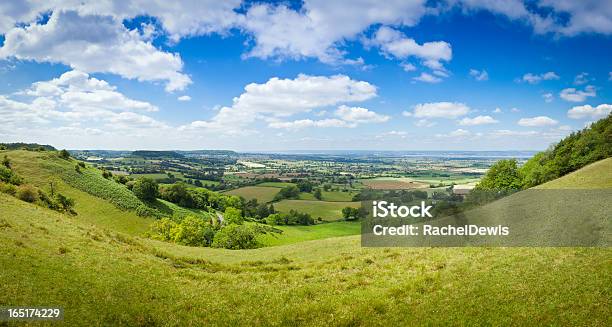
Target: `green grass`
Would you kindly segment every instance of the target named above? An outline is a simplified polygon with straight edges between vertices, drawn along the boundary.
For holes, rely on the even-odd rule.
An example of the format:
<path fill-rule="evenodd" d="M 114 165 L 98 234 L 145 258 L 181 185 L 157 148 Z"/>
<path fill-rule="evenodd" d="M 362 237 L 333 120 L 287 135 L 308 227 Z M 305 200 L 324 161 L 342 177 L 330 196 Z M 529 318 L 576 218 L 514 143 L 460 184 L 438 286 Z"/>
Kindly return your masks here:
<path fill-rule="evenodd" d="M 247 200 L 256 199 L 260 203 L 264 203 L 272 201 L 277 193 L 279 192 L 279 189 L 274 187 L 246 186 L 248 187 L 243 187 L 233 190 L 224 193 L 227 194 L 241 196 Z"/>
<path fill-rule="evenodd" d="M 331 221 L 338 220 L 342 218 L 341 210 L 345 207 L 349 206 L 354 207 L 359 207 L 361 202 L 332 202 L 313 200 L 315 201 L 303 200 L 283 200 L 274 204 L 274 208 L 280 212 L 288 212 L 292 209 L 309 214 L 316 219 L 319 217 L 326 221 Z"/>
<path fill-rule="evenodd" d="M 206 325 L 236 326 L 248 321 L 250 325 L 371 326 L 407 325 L 578 325 L 609 326 L 612 277 L 611 248 L 360 248 L 358 236 L 334 238 L 251 250 L 237 251 L 186 247 L 129 236 L 109 230 L 83 224 L 77 220 L 0 194 L 0 249 L 0 303 L 4 306 L 59 306 L 65 309 L 65 325 L 163 325 L 167 326 Z"/>
<path fill-rule="evenodd" d="M 591 164 L 575 172 L 569 174 L 558 179 L 543 184 L 536 187 L 538 189 L 581 189 L 604 188 L 612 188 L 612 158 L 608 158 Z"/>
<path fill-rule="evenodd" d="M 273 226 L 283 231 L 281 234 L 266 234 L 261 236 L 260 239 L 264 246 L 272 246 L 283 245 L 319 239 L 322 239 L 341 236 L 346 236 L 359 234 L 361 230 L 361 226 L 360 222 L 339 221 L 335 222 L 324 223 L 308 226 L 297 225 L 285 226 Z"/>
<path fill-rule="evenodd" d="M 295 185 L 294 183 L 284 182 L 266 182 L 262 183 L 256 185 L 258 186 L 265 187 L 272 187 L 281 188 L 289 186 Z"/>

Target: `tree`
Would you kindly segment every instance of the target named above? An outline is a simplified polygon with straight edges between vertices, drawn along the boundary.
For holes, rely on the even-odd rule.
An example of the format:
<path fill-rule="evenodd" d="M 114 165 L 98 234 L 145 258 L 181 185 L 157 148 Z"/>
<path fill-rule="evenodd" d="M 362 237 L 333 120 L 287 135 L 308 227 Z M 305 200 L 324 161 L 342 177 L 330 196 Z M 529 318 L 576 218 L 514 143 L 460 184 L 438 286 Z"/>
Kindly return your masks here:
<path fill-rule="evenodd" d="M 350 207 L 346 207 L 342 209 L 343 218 L 346 220 L 355 220 L 361 218 L 365 216 L 365 210 L 360 210 L 360 208 L 356 208 Z"/>
<path fill-rule="evenodd" d="M 322 193 L 320 188 L 317 188 L 314 192 L 314 196 L 316 199 L 321 200 L 322 198 Z"/>
<path fill-rule="evenodd" d="M 506 159 L 498 161 L 493 165 L 489 169 L 481 181 L 476 185 L 475 189 L 491 191 L 509 191 L 521 189 L 522 181 L 520 176 L 516 159 Z"/>
<path fill-rule="evenodd" d="M 224 220 L 225 220 L 227 224 L 242 224 L 244 220 L 242 216 L 241 210 L 233 207 L 227 207 L 224 212 Z"/>
<path fill-rule="evenodd" d="M 248 225 L 244 224 L 242 225 L 230 224 L 219 231 L 215 234 L 212 246 L 216 248 L 237 249 L 250 249 L 259 247 L 259 243 L 257 240 L 257 236 L 263 232 L 253 225 Z"/>
<path fill-rule="evenodd" d="M 300 192 L 304 192 L 309 193 L 313 190 L 313 186 L 311 182 L 307 180 L 302 180 L 297 183 L 297 186 Z"/>
<path fill-rule="evenodd" d="M 155 200 L 158 195 L 158 185 L 152 178 L 141 177 L 136 180 L 132 187 L 132 192 L 140 199 L 144 201 L 151 202 Z"/>
<path fill-rule="evenodd" d="M 68 160 L 70 157 L 70 153 L 66 150 L 64 149 L 59 152 L 59 157 L 63 159 Z"/>
<path fill-rule="evenodd" d="M 274 198 L 275 201 L 286 199 L 296 198 L 299 196 L 300 190 L 295 185 L 291 185 L 281 189 L 276 195 Z"/>
<path fill-rule="evenodd" d="M 171 231 L 171 235 L 173 235 L 175 243 L 192 246 L 209 246 L 213 241 L 215 233 L 211 225 L 202 219 L 194 216 L 187 216 Z"/>

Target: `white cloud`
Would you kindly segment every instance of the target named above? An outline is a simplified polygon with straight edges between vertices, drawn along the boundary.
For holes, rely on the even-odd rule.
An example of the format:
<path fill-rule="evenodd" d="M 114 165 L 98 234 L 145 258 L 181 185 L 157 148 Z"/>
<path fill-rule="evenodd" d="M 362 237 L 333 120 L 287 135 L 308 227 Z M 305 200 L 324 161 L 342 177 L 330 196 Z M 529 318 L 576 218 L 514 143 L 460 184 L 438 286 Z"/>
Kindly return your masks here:
<path fill-rule="evenodd" d="M 182 95 L 184 96 L 180 96 L 176 99 L 179 101 L 190 101 L 191 99 L 191 97 L 187 95 Z"/>
<path fill-rule="evenodd" d="M 312 76 L 300 74 L 296 79 L 280 79 L 275 77 L 262 84 L 250 83 L 245 88 L 245 92 L 233 99 L 232 107 L 222 107 L 216 115 L 209 121 L 196 121 L 181 127 L 182 130 L 204 129 L 226 134 L 238 134 L 246 132 L 244 128 L 258 119 L 268 120 L 272 127 L 286 126 L 290 127 L 292 125 L 282 125 L 278 118 L 291 116 L 300 113 L 304 113 L 330 106 L 353 102 L 361 102 L 376 97 L 376 86 L 366 82 L 353 80 L 344 75 L 324 76 Z M 311 126 L 329 126 L 339 123 L 334 120 L 324 120 L 318 123 L 314 120 L 310 122 L 306 119 L 293 125 L 297 126 L 305 126 L 311 124 Z M 362 108 L 347 108 L 339 111 L 357 118 L 360 114 L 371 115 L 372 111 Z"/>
<path fill-rule="evenodd" d="M 518 121 L 518 125 L 528 127 L 532 127 L 553 126 L 559 123 L 558 122 L 558 121 L 546 116 L 539 116 L 535 117 L 527 118 L 522 118 Z"/>
<path fill-rule="evenodd" d="M 469 74 L 472 77 L 476 80 L 479 81 L 485 81 L 489 79 L 488 74 L 486 70 L 479 71 L 479 70 L 474 69 L 470 69 Z"/>
<path fill-rule="evenodd" d="M 554 95 L 551 93 L 546 93 L 542 95 L 543 98 L 546 103 L 550 103 L 551 102 L 554 100 Z"/>
<path fill-rule="evenodd" d="M 458 129 L 446 134 L 436 134 L 435 137 L 440 138 L 441 138 L 464 139 L 471 136 L 480 136 L 478 135 L 480 134 L 476 135 L 471 132 L 467 130 L 462 129 Z"/>
<path fill-rule="evenodd" d="M 574 83 L 576 85 L 580 85 L 588 83 L 591 79 L 589 76 L 589 74 L 585 72 L 582 72 L 575 76 Z"/>
<path fill-rule="evenodd" d="M 320 127 L 324 128 L 335 127 L 345 127 L 352 128 L 357 126 L 357 124 L 338 119 L 327 119 L 319 120 L 304 119 L 287 122 L 271 122 L 268 126 L 272 128 L 280 128 L 284 129 L 297 130 L 305 128 Z"/>
<path fill-rule="evenodd" d="M 428 103 L 418 104 L 413 107 L 412 115 L 417 118 L 441 118 L 454 119 L 467 114 L 471 110 L 468 106 L 462 103 L 452 102 L 438 102 L 436 103 Z M 408 113 L 404 113 L 405 117 Z"/>
<path fill-rule="evenodd" d="M 348 62 L 344 57 L 345 53 L 338 48 L 346 41 L 354 39 L 369 26 L 375 24 L 386 24 L 410 26 L 415 25 L 426 12 L 425 3 L 420 0 L 393 0 L 382 2 L 374 0 L 361 0 L 352 2 L 348 5 L 341 1 L 307 0 L 303 2 L 301 10 L 294 10 L 283 4 L 275 6 L 268 4 L 256 4 L 250 7 L 240 25 L 243 30 L 253 36 L 254 47 L 247 53 L 247 57 L 290 59 L 316 58 L 325 63 L 354 63 L 354 59 Z"/>
<path fill-rule="evenodd" d="M 416 69 L 416 68 L 413 64 L 409 63 L 403 63 L 399 65 L 403 68 L 404 71 L 408 72 L 415 71 Z"/>
<path fill-rule="evenodd" d="M 520 112 L 521 110 L 515 107 L 513 107 L 512 109 L 511 107 L 511 112 L 516 113 Z"/>
<path fill-rule="evenodd" d="M 542 74 L 536 74 L 528 73 L 524 75 L 523 76 L 521 80 L 530 84 L 536 84 L 542 81 L 543 80 L 558 80 L 560 77 L 554 72 L 550 71 Z"/>
<path fill-rule="evenodd" d="M 571 102 L 581 102 L 585 101 L 587 97 L 596 97 L 596 91 L 593 86 L 589 85 L 590 86 L 586 86 L 584 91 L 573 88 L 567 88 L 562 90 L 559 95 L 561 99 Z"/>
<path fill-rule="evenodd" d="M 425 72 L 422 72 L 418 77 L 414 77 L 413 80 L 429 83 L 438 83 L 442 81 L 442 79 Z"/>
<path fill-rule="evenodd" d="M 493 113 L 498 114 L 503 112 L 501 108 L 497 107 L 497 108 L 493 110 Z"/>
<path fill-rule="evenodd" d="M 535 131 L 522 131 L 502 130 L 496 130 L 489 133 L 490 136 L 495 137 L 514 137 L 518 136 L 523 137 L 530 137 L 538 135 L 539 133 Z"/>
<path fill-rule="evenodd" d="M 80 71 L 113 73 L 129 79 L 136 79 L 140 81 L 166 81 L 166 91 L 181 90 L 191 83 L 191 79 L 182 73 L 183 63 L 179 55 L 161 51 L 148 42 L 144 41 L 138 31 L 126 29 L 121 22 L 111 16 L 81 15 L 74 11 L 54 11 L 46 24 L 34 24 L 24 27 L 15 27 L 6 33 L 4 44 L 0 50 L 0 58 L 13 58 L 43 62 L 62 63 Z"/>
<path fill-rule="evenodd" d="M 432 127 L 436 125 L 436 123 L 434 122 L 432 122 L 426 119 L 420 119 L 414 123 L 415 126 L 420 127 Z"/>
<path fill-rule="evenodd" d="M 568 111 L 568 117 L 574 119 L 583 119 L 587 118 L 592 120 L 596 120 L 608 116 L 612 110 L 612 104 L 601 104 L 593 108 L 591 105 L 576 106 L 572 108 Z"/>
<path fill-rule="evenodd" d="M 159 111 L 157 107 L 147 102 L 131 99 L 116 90 L 116 88 L 105 81 L 94 78 L 85 73 L 77 71 L 69 71 L 51 80 L 32 83 L 31 87 L 16 94 L 29 100 L 19 101 L 11 99 L 6 96 L 0 96 L 0 128 L 19 129 L 27 125 L 28 129 L 44 132 L 48 135 L 55 135 L 49 128 L 60 131 L 78 130 L 82 133 L 91 134 L 100 134 L 100 131 L 112 129 L 119 135 L 137 130 L 153 128 L 159 129 L 168 127 L 167 125 L 141 113 Z M 86 123 L 90 126 L 81 126 Z"/>
<path fill-rule="evenodd" d="M 394 57 L 400 59 L 405 59 L 411 57 L 415 57 L 421 59 L 424 65 L 434 70 L 445 71 L 441 61 L 449 62 L 452 58 L 452 50 L 450 44 L 444 41 L 426 42 L 421 45 L 417 43 L 414 39 L 408 37 L 396 30 L 386 26 L 382 26 L 377 31 L 374 36 L 370 41 L 374 45 L 379 46 L 381 50 L 385 55 Z"/>
<path fill-rule="evenodd" d="M 460 124 L 458 125 L 467 126 L 483 125 L 488 124 L 494 124 L 499 122 L 490 116 L 486 115 L 486 116 L 482 115 L 471 118 L 467 118 L 469 117 L 464 118 L 458 122 Z"/>
<path fill-rule="evenodd" d="M 348 122 L 359 123 L 380 123 L 388 121 L 391 118 L 388 116 L 379 114 L 369 110 L 365 108 L 357 107 L 349 107 L 345 105 L 342 105 L 336 110 L 335 115 L 344 120 Z"/>

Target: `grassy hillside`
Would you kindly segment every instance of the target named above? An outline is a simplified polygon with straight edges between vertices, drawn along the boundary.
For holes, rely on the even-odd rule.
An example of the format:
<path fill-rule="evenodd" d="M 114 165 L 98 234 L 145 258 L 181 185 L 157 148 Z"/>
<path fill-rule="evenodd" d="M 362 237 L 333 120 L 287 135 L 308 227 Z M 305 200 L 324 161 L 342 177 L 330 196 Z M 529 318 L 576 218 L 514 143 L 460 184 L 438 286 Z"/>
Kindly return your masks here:
<path fill-rule="evenodd" d="M 340 221 L 336 222 L 332 222 L 306 226 L 302 225 L 274 226 L 276 228 L 282 230 L 282 234 L 265 234 L 259 237 L 264 246 L 273 246 L 289 244 L 312 240 L 343 236 L 355 235 L 359 234 L 361 230 L 361 226 L 360 222 L 354 221 Z"/>
<path fill-rule="evenodd" d="M 610 286 L 612 282 L 611 249 L 503 248 L 375 249 L 359 248 L 359 237 L 343 237 L 254 250 L 236 251 L 185 247 L 132 237 L 106 229 L 84 224 L 78 220 L 0 194 L 0 210 L 3 214 L 0 223 L 0 305 L 57 305 L 65 308 L 65 323 L 72 325 L 235 325 L 248 320 L 252 325 L 361 325 L 452 324 L 459 320 L 468 325 L 480 324 L 491 325 L 526 324 L 553 325 L 608 325 L 610 315 Z"/>
<path fill-rule="evenodd" d="M 591 164 L 577 171 L 571 173 L 560 178 L 535 187 L 537 189 L 582 189 L 605 188 L 612 188 L 612 158 L 608 158 Z"/>

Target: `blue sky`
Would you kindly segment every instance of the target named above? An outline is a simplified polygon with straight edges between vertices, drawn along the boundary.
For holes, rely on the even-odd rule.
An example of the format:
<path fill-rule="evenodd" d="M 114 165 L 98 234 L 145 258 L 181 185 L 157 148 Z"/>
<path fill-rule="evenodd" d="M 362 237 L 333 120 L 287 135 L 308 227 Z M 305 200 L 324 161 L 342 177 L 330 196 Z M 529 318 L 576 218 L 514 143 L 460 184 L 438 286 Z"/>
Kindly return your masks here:
<path fill-rule="evenodd" d="M 16 1 L 0 7 L 0 142 L 36 142 L 74 149 L 229 149 L 249 151 L 348 149 L 415 150 L 540 150 L 573 131 L 609 114 L 612 109 L 612 41 L 612 4 L 604 1 L 424 1 L 417 0 L 380 2 L 365 0 L 351 2 L 312 0 L 301 2 L 180 1 L 178 6 L 168 6 L 168 2 L 116 1 L 60 2 L 56 4 Z"/>

